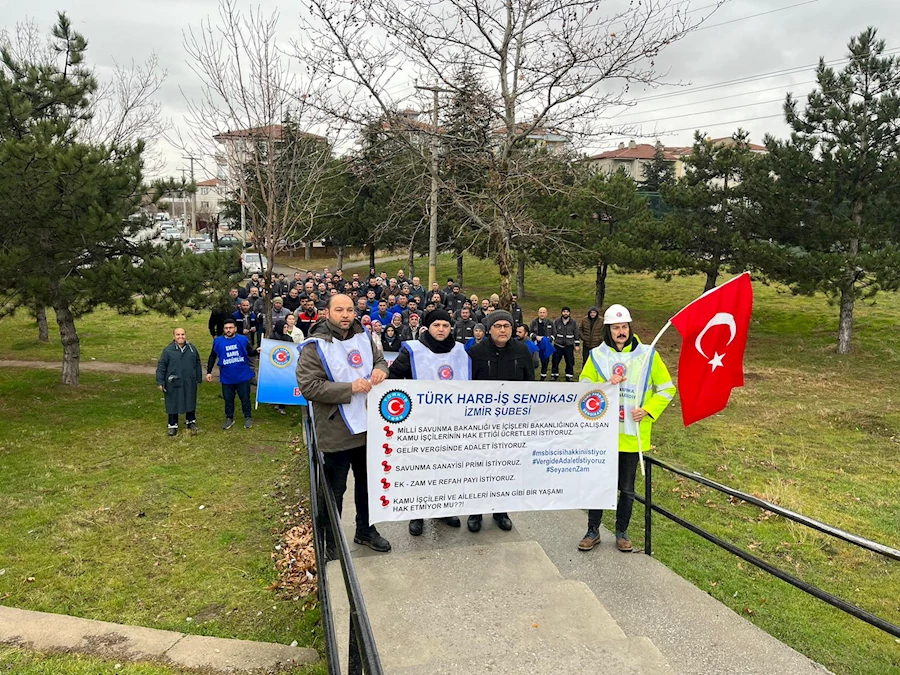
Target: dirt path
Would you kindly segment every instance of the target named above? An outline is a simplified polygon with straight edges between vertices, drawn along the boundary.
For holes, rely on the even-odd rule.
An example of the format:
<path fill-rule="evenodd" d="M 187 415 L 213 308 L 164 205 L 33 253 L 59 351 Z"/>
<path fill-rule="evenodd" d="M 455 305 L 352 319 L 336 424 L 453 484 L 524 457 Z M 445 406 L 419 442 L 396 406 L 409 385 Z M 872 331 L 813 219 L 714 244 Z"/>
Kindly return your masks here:
<path fill-rule="evenodd" d="M 155 375 L 157 367 L 131 364 L 88 360 L 80 363 L 80 371 L 106 372 L 128 374 Z M 19 360 L 0 360 L 0 367 L 15 367 L 60 370 L 62 366 L 61 362 L 54 362 Z"/>

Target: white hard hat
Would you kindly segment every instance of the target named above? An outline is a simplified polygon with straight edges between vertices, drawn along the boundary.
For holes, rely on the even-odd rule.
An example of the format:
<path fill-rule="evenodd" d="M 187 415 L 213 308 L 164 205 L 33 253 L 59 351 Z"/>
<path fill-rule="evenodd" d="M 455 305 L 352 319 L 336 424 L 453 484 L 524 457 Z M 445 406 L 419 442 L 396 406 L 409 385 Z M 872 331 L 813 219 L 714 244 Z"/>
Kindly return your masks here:
<path fill-rule="evenodd" d="M 613 304 L 608 308 L 604 314 L 604 324 L 630 323 L 632 320 L 629 310 L 622 305 L 618 304 Z"/>

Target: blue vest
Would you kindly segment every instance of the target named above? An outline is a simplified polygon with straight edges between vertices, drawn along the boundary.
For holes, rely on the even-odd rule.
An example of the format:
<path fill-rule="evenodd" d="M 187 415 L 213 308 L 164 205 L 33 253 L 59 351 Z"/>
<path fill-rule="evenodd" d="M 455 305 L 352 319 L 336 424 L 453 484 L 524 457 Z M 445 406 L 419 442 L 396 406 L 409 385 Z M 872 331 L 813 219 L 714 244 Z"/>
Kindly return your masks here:
<path fill-rule="evenodd" d="M 241 334 L 231 338 L 220 336 L 215 338 L 212 349 L 217 354 L 220 374 L 220 383 L 225 384 L 236 384 L 251 380 L 255 376 L 249 364 L 249 343 L 247 338 Z"/>

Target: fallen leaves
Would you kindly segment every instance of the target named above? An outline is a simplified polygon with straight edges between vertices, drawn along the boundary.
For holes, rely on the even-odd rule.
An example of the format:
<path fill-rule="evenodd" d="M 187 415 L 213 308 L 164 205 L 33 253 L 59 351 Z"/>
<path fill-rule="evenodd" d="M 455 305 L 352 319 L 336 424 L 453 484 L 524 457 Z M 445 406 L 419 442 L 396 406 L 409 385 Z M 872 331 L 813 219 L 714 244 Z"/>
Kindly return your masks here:
<path fill-rule="evenodd" d="M 305 508 L 298 506 L 293 525 L 283 533 L 281 543 L 276 546 L 272 555 L 280 578 L 270 586 L 271 590 L 279 589 L 289 595 L 304 597 L 317 591 L 317 572 L 314 545 L 314 538 L 311 519 Z"/>

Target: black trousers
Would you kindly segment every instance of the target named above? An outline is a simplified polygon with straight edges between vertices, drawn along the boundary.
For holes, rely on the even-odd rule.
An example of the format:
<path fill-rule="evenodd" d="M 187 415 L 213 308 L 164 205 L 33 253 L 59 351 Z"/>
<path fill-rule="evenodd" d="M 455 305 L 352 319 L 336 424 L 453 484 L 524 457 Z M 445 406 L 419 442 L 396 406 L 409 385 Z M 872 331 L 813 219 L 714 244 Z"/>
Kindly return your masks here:
<path fill-rule="evenodd" d="M 179 414 L 168 414 L 168 427 L 177 427 L 179 422 Z M 185 423 L 188 424 L 196 421 L 196 411 L 188 411 L 185 415 Z"/>
<path fill-rule="evenodd" d="M 565 357 L 565 375 L 574 377 L 574 344 L 567 346 L 556 346 L 556 350 L 552 357 L 552 375 L 558 375 L 560 362 Z"/>
<path fill-rule="evenodd" d="M 343 497 L 346 491 L 349 472 L 352 466 L 354 478 L 354 497 L 356 509 L 356 530 L 357 534 L 368 532 L 370 528 L 367 483 L 366 452 L 365 445 L 345 451 L 323 453 L 325 469 L 324 477 L 334 494 L 339 513 L 342 513 Z M 324 494 L 320 497 L 320 520 L 326 524 L 326 543 L 334 546 L 335 540 L 329 522 Z"/>
<path fill-rule="evenodd" d="M 618 480 L 619 498 L 617 503 L 615 529 L 616 532 L 626 532 L 631 520 L 635 498 L 635 484 L 636 474 L 639 462 L 639 452 L 618 452 Z M 591 509 L 588 514 L 589 527 L 596 529 L 600 525 L 603 511 Z"/>
<path fill-rule="evenodd" d="M 234 401 L 236 393 L 239 398 L 241 403 L 242 412 L 245 419 L 251 418 L 252 414 L 250 395 L 250 388 L 251 380 L 234 384 L 222 384 L 222 391 L 225 402 L 225 418 L 233 418 L 235 409 Z"/>

